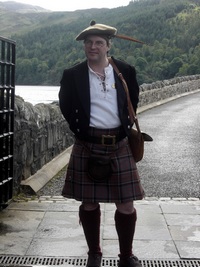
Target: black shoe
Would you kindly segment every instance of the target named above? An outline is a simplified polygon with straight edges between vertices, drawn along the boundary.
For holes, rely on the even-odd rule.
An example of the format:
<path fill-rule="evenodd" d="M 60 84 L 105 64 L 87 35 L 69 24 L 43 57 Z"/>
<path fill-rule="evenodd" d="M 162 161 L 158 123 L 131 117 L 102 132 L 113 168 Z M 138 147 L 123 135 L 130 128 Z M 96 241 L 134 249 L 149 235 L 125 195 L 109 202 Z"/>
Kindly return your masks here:
<path fill-rule="evenodd" d="M 118 267 L 142 267 L 142 265 L 139 261 L 139 259 L 135 256 L 131 256 L 131 257 L 123 259 L 124 258 L 120 258 L 119 262 Z"/>
<path fill-rule="evenodd" d="M 101 254 L 89 254 L 88 259 L 86 266 L 87 267 L 99 267 L 101 266 L 101 262 L 102 256 Z"/>

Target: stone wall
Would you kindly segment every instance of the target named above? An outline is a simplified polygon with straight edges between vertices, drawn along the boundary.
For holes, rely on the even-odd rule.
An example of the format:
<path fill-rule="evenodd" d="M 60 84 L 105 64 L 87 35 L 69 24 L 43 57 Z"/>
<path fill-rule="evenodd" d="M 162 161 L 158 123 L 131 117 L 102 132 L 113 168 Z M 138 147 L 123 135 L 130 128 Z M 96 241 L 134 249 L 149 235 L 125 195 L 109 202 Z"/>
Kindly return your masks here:
<path fill-rule="evenodd" d="M 33 105 L 24 101 L 21 97 L 16 96 L 15 101 L 15 131 L 14 135 L 15 139 L 14 146 L 14 187 L 16 192 L 19 189 L 21 181 L 26 179 L 35 173 L 73 143 L 73 136 L 68 127 L 66 122 L 61 114 L 58 103 Z M 186 92 L 193 91 L 200 89 L 200 75 L 192 75 L 194 76 L 180 77 L 169 80 L 160 81 L 150 84 L 144 84 L 140 86 L 140 100 L 139 107 L 142 107 L 151 103 L 159 101 L 173 96 L 182 94 Z"/>
<path fill-rule="evenodd" d="M 26 102 L 20 97 L 16 95 L 15 100 L 15 121 L 14 144 L 14 189 L 17 191 L 21 181 L 26 179 L 35 173 L 45 165 L 73 143 L 73 137 L 64 118 L 62 117 L 58 103 L 46 104 L 38 104 L 34 106 L 30 103 Z"/>
<path fill-rule="evenodd" d="M 139 107 L 141 107 L 149 104 L 155 102 L 165 99 L 188 92 L 200 89 L 200 75 L 194 75 L 190 76 L 178 77 L 168 80 L 158 81 L 151 84 L 142 84 L 140 87 L 140 98 Z"/>

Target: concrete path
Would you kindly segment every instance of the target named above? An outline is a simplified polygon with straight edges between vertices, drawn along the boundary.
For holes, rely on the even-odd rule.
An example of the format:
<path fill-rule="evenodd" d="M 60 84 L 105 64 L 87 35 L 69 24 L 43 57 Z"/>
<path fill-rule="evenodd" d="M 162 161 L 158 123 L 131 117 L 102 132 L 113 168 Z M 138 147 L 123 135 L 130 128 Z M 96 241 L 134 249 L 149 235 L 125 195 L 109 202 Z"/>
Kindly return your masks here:
<path fill-rule="evenodd" d="M 68 200 L 58 196 L 56 197 L 41 197 L 36 200 L 24 202 L 13 202 L 7 208 L 0 212 L 0 256 L 5 255 L 48 257 L 87 257 L 87 248 L 83 233 L 83 228 L 79 225 L 78 210 L 80 203 L 73 200 Z M 185 199 L 151 198 L 135 202 L 135 206 L 138 213 L 138 217 L 136 231 L 134 241 L 134 253 L 141 259 L 200 259 L 200 199 Z M 103 257 L 108 258 L 117 258 L 118 252 L 118 242 L 113 219 L 115 210 L 114 204 L 101 204 L 102 217 L 101 226 L 101 242 L 103 250 Z"/>

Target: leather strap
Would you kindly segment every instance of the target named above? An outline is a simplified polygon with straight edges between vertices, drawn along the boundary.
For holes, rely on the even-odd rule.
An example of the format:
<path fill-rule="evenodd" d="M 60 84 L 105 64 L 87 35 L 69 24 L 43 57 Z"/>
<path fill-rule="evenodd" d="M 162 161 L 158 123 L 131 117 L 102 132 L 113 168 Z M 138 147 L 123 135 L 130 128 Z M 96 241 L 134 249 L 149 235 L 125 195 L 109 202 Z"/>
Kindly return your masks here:
<path fill-rule="evenodd" d="M 131 102 L 128 88 L 127 84 L 122 74 L 117 67 L 114 62 L 112 58 L 110 56 L 108 59 L 110 64 L 111 64 L 113 68 L 117 74 L 118 76 L 121 80 L 125 91 L 127 96 L 128 107 L 129 113 L 131 120 L 132 123 L 135 123 L 135 125 L 137 129 L 138 132 L 141 132 L 140 128 L 139 123 L 134 110 Z"/>

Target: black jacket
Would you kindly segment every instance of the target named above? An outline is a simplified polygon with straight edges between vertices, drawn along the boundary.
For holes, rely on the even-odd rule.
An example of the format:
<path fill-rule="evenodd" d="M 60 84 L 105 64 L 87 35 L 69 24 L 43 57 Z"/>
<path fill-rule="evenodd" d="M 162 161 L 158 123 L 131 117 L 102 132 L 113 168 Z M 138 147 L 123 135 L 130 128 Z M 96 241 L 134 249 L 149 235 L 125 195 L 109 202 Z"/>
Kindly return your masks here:
<path fill-rule="evenodd" d="M 78 64 L 69 69 L 65 69 L 60 83 L 61 85 L 59 93 L 59 102 L 61 111 L 63 115 L 69 124 L 69 126 L 73 133 L 78 136 L 86 136 L 90 121 L 90 100 L 89 77 L 87 61 Z M 123 75 L 127 83 L 132 104 L 136 112 L 139 97 L 139 87 L 136 79 L 136 75 L 135 68 L 122 61 L 112 58 L 119 70 Z M 116 85 L 118 105 L 119 116 L 123 127 L 128 136 L 132 125 L 129 116 L 127 106 L 127 100 L 125 91 L 119 78 L 114 72 Z"/>

